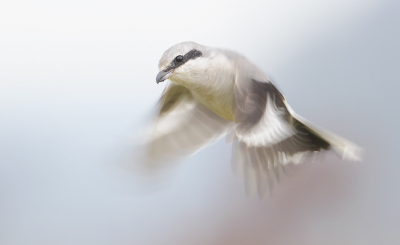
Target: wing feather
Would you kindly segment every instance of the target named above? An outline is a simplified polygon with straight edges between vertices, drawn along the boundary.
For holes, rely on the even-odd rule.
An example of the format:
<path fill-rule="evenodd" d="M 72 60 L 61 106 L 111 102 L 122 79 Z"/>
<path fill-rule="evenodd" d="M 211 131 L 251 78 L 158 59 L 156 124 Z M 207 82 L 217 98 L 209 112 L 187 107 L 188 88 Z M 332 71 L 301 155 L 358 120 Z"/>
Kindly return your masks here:
<path fill-rule="evenodd" d="M 307 160 L 317 152 L 337 147 L 337 152 L 343 156 L 346 148 L 356 149 L 355 145 L 323 130 L 319 130 L 294 113 L 287 103 L 285 98 L 263 72 L 250 62 L 241 57 L 237 62 L 236 68 L 235 95 L 235 119 L 237 125 L 229 137 L 234 140 L 232 158 L 232 163 L 235 169 L 243 168 L 246 190 L 250 196 L 255 193 L 255 185 L 260 198 L 266 190 L 266 184 L 271 192 L 274 185 L 281 178 L 280 173 L 284 171 L 284 166 L 291 163 L 298 164 Z M 346 154 L 351 157 L 358 154 Z"/>
<path fill-rule="evenodd" d="M 173 83 L 169 83 L 163 93 L 158 106 L 159 110 L 158 116 L 152 128 L 152 133 L 150 137 L 149 152 L 148 152 L 150 159 L 160 161 L 167 161 L 176 159 L 187 156 L 196 152 L 202 148 L 214 142 L 225 134 L 228 128 L 231 123 L 227 120 L 220 117 L 210 110 L 196 101 L 188 89 L 183 86 L 177 85 Z"/>

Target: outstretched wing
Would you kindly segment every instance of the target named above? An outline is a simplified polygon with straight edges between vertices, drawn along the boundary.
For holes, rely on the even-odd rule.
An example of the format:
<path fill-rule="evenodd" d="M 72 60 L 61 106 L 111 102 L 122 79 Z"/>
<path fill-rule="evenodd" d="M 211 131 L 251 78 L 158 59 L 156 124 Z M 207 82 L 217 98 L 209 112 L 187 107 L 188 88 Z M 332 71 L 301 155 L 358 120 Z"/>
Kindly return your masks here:
<path fill-rule="evenodd" d="M 199 150 L 203 147 L 214 142 L 222 136 L 225 135 L 228 128 L 231 124 L 228 120 L 222 118 L 195 100 L 189 90 L 183 86 L 177 85 L 173 83 L 169 83 L 163 93 L 159 103 L 159 112 L 153 126 L 149 148 L 149 157 L 153 160 L 161 161 L 172 160 L 192 154 Z"/>
<path fill-rule="evenodd" d="M 278 181 L 280 169 L 285 165 L 289 163 L 293 163 L 297 164 L 303 161 L 309 153 L 330 149 L 330 143 L 315 131 L 298 120 L 292 115 L 291 110 L 287 104 L 285 98 L 266 76 L 265 74 L 247 60 L 240 60 L 237 64 L 237 71 L 235 85 L 235 94 L 236 102 L 235 119 L 238 123 L 233 136 L 235 140 L 232 158 L 232 162 L 235 170 L 243 174 L 245 178 L 246 190 L 249 195 L 253 195 L 257 189 L 260 196 L 263 196 L 267 189 L 272 188 L 274 175 Z"/>

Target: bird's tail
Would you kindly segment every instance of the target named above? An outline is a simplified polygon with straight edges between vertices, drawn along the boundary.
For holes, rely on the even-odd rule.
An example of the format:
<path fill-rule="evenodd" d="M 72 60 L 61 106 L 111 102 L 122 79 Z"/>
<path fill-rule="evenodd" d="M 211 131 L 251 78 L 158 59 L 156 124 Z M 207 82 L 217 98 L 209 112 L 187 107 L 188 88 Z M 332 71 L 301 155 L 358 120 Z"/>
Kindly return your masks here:
<path fill-rule="evenodd" d="M 363 156 L 364 150 L 352 142 L 325 130 L 309 122 L 305 119 L 298 115 L 292 115 L 303 125 L 304 125 L 307 130 L 312 134 L 323 141 L 329 144 L 329 145 L 335 152 L 341 156 L 343 160 L 352 161 L 357 161 L 361 162 Z"/>

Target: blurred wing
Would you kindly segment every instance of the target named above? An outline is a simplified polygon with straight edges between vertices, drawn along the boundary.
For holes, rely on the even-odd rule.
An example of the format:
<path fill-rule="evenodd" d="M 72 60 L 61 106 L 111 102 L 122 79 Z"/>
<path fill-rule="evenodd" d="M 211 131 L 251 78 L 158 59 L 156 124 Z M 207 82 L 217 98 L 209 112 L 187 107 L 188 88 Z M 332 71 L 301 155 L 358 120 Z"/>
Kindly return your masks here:
<path fill-rule="evenodd" d="M 283 95 L 279 91 L 271 82 L 262 71 L 246 60 L 238 64 L 235 85 L 236 108 L 235 113 L 235 119 L 238 123 L 233 134 L 235 140 L 232 159 L 233 166 L 236 171 L 244 175 L 247 194 L 252 195 L 258 190 L 260 196 L 263 196 L 267 189 L 271 189 L 274 182 L 273 175 L 278 182 L 280 172 L 283 166 L 289 163 L 293 163 L 297 164 L 304 161 L 306 155 L 310 152 L 317 152 L 323 149 L 328 149 L 331 145 L 311 129 L 293 117 Z"/>
<path fill-rule="evenodd" d="M 207 145 L 214 142 L 222 136 L 225 135 L 230 123 L 229 121 L 220 117 L 210 110 L 197 102 L 187 88 L 170 82 L 165 89 L 160 100 L 159 105 L 160 111 L 157 119 L 154 124 L 150 143 L 149 156 L 152 160 L 172 160 L 181 157 L 187 156 L 194 153 Z"/>

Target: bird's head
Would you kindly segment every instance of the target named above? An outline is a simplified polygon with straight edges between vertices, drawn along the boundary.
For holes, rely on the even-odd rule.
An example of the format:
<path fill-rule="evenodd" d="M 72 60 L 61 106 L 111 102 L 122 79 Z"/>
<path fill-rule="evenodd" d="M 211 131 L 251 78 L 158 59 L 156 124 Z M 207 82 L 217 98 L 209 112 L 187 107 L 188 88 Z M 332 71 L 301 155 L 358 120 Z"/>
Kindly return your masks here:
<path fill-rule="evenodd" d="M 159 69 L 160 71 L 157 76 L 156 79 L 157 84 L 164 81 L 164 80 L 169 79 L 178 84 L 183 85 L 188 85 L 192 83 L 201 78 L 209 64 L 210 63 L 208 58 L 209 54 L 207 47 L 201 45 L 194 42 L 184 42 L 173 46 L 165 51 L 159 62 Z"/>

